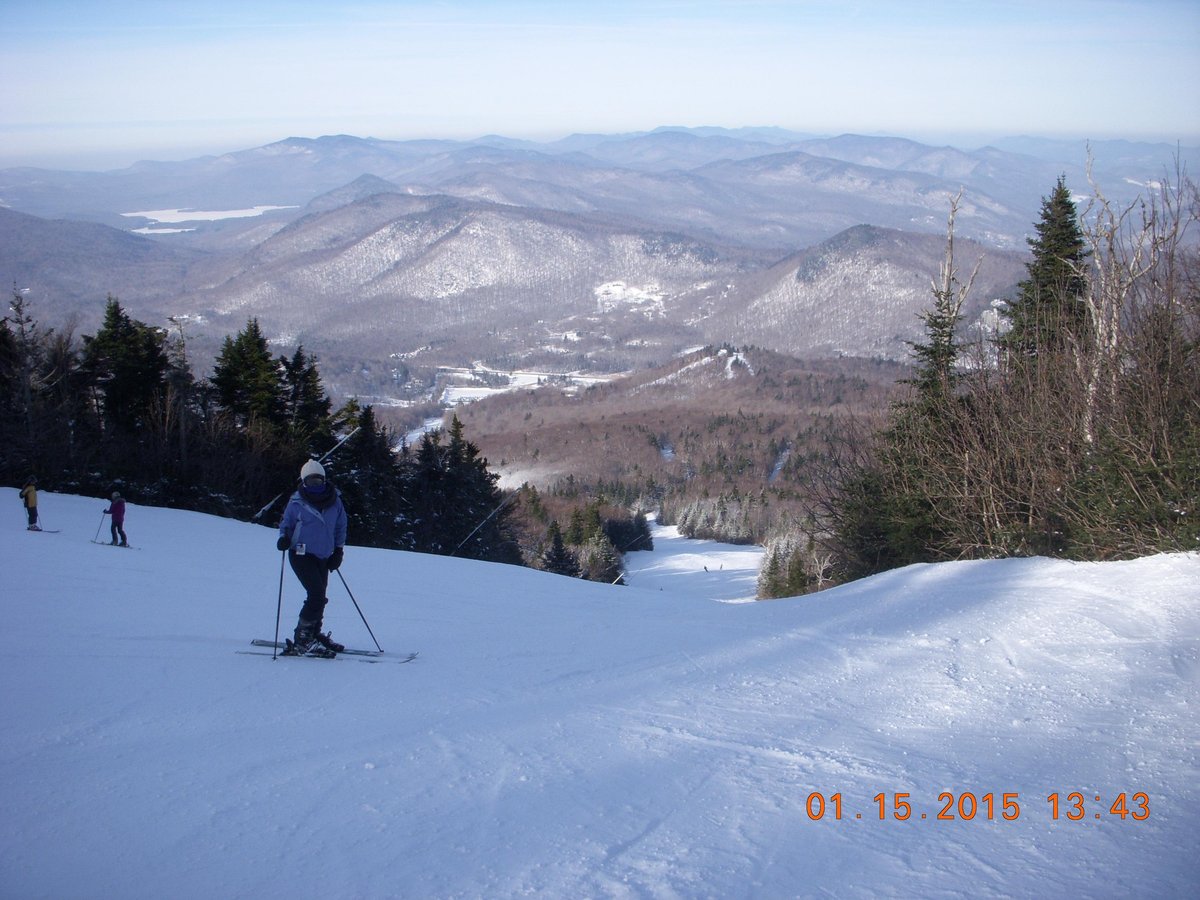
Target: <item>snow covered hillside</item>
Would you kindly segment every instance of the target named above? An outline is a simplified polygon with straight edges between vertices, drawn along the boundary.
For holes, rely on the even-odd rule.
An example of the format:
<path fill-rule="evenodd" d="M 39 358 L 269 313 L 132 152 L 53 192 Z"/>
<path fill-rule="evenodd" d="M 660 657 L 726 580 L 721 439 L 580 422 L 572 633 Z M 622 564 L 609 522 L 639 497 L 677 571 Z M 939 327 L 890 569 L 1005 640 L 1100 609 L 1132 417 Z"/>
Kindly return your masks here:
<path fill-rule="evenodd" d="M 10 523 L 0 546 L 6 649 L 1 657 L 0 894 L 9 898 L 540 897 L 1194 896 L 1200 872 L 1200 554 L 1168 555 L 1128 563 L 1076 564 L 1035 559 L 915 566 L 803 599 L 758 603 L 714 602 L 744 597 L 747 570 L 728 548 L 659 537 L 656 552 L 632 556 L 631 587 L 608 587 L 506 566 L 349 547 L 342 572 L 387 655 L 376 664 L 248 655 L 250 638 L 272 636 L 281 568 L 272 529 L 192 513 L 130 506 L 126 527 L 135 551 L 92 544 L 106 502 L 43 492 L 40 512 L 53 534 L 26 533 L 14 489 L 0 490 Z M 349 646 L 373 645 L 336 575 L 326 625 Z M 301 594 L 290 570 L 284 574 L 284 630 L 292 629 Z M 393 662 L 407 650 L 421 651 L 413 664 Z"/>

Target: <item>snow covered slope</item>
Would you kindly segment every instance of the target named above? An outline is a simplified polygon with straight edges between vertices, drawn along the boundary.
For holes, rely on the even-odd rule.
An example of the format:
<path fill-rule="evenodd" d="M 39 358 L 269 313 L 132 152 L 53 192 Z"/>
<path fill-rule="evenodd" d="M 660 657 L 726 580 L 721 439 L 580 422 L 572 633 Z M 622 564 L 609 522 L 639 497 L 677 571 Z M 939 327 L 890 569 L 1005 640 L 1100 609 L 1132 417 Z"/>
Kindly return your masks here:
<path fill-rule="evenodd" d="M 136 551 L 89 544 L 103 519 L 104 501 L 43 493 L 42 518 L 60 534 L 27 534 L 13 489 L 0 490 L 10 521 L 0 546 L 6 649 L 0 660 L 0 796 L 0 894 L 15 898 L 414 897 L 1186 896 L 1200 883 L 1200 555 L 1169 555 L 1126 563 L 1074 564 L 1037 559 L 915 566 L 803 599 L 738 604 L 716 587 L 721 572 L 746 575 L 718 544 L 704 578 L 664 534 L 655 553 L 633 557 L 632 587 L 605 587 L 511 567 L 349 547 L 343 574 L 385 651 L 422 651 L 414 664 L 286 659 L 236 653 L 273 632 L 281 566 L 271 529 L 191 513 L 131 506 L 126 527 Z M 352 647 L 372 643 L 336 575 L 326 625 Z M 301 595 L 290 570 L 284 574 L 284 630 L 292 628 Z M 695 577 L 668 578 L 671 557 Z"/>

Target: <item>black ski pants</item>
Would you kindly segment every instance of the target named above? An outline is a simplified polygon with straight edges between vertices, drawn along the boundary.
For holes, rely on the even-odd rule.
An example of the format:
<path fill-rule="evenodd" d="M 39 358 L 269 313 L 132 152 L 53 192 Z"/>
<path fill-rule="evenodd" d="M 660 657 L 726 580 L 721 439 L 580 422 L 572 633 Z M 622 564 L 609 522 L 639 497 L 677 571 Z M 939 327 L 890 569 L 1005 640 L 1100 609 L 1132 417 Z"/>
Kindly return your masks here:
<path fill-rule="evenodd" d="M 309 554 L 299 555 L 293 550 L 289 550 L 288 556 L 291 567 L 306 592 L 306 598 L 299 616 L 299 621 L 313 623 L 319 629 L 323 620 L 323 613 L 327 602 L 326 593 L 329 575 L 328 561 Z"/>

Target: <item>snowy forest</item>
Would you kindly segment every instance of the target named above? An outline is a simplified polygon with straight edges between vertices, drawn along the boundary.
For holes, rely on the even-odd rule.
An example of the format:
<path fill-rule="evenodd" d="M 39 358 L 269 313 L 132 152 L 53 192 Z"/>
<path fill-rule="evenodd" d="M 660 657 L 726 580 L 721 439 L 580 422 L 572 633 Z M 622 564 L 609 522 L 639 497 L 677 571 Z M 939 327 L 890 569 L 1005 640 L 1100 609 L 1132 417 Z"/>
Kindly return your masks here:
<path fill-rule="evenodd" d="M 351 400 L 335 410 L 323 387 L 316 359 L 299 346 L 291 356 L 274 357 L 256 319 L 225 340 L 209 379 L 193 375 L 182 326 L 171 332 L 135 320 L 110 295 L 101 329 L 77 341 L 72 330 L 42 327 L 21 292 L 14 290 L 10 314 L 0 325 L 0 420 L 5 438 L 0 447 L 0 478 L 13 485 L 35 476 L 46 489 L 105 495 L 116 488 L 140 504 L 176 507 L 274 523 L 305 459 L 328 455 L 332 478 L 345 498 L 355 544 L 544 567 L 611 581 L 620 575 L 620 555 L 611 546 L 610 533 L 628 547 L 632 516 L 611 510 L 601 520 L 597 507 L 562 511 L 576 518 L 568 531 L 587 552 L 581 566 L 577 550 L 554 546 L 558 523 L 546 517 L 529 492 L 523 492 L 534 515 L 528 528 L 517 529 L 515 496 L 505 496 L 496 485 L 497 479 L 455 418 L 444 433 L 431 429 L 413 447 L 376 418 L 373 408 Z M 639 528 L 649 541 L 644 517 Z"/>

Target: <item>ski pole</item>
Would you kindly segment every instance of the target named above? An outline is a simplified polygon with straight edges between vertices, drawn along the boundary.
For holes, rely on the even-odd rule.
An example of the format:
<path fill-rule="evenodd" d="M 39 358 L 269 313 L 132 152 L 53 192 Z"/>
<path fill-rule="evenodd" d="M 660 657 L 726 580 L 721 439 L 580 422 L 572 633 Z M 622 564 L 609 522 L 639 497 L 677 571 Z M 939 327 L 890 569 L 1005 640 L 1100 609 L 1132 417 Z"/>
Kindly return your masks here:
<path fill-rule="evenodd" d="M 350 590 L 346 581 L 338 568 L 337 573 L 361 618 L 380 653 L 384 652 L 378 642 L 373 633 L 354 596 Z"/>
<path fill-rule="evenodd" d="M 98 525 L 97 531 L 93 539 L 93 542 L 98 542 L 99 533 L 103 525 L 104 517 L 108 513 L 102 513 L 100 522 Z"/>
<path fill-rule="evenodd" d="M 273 655 L 273 659 L 277 658 L 278 645 L 282 600 L 282 592 L 284 576 L 284 566 L 287 554 L 286 550 L 281 552 L 281 565 L 277 606 L 277 611 Z"/>

